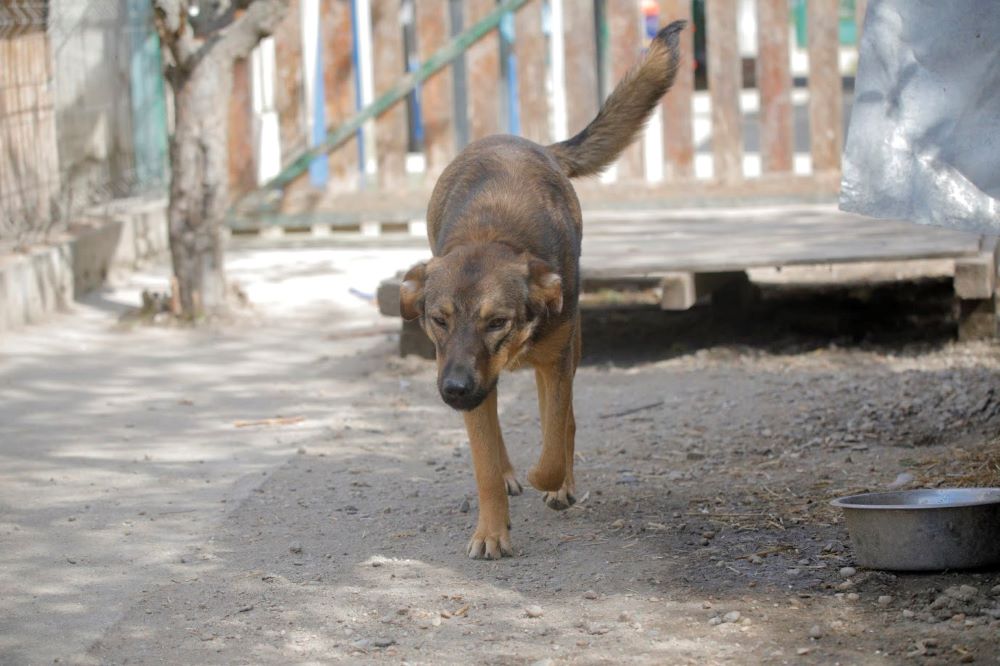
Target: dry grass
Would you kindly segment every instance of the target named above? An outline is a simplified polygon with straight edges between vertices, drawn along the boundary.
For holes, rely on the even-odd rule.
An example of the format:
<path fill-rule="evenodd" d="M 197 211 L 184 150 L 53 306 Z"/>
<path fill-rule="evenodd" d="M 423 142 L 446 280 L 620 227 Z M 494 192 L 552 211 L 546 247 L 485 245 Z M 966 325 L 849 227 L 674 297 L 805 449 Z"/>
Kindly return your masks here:
<path fill-rule="evenodd" d="M 1000 438 L 973 449 L 959 448 L 953 449 L 944 454 L 923 458 L 915 463 L 913 472 L 919 485 L 927 487 L 1000 487 Z"/>

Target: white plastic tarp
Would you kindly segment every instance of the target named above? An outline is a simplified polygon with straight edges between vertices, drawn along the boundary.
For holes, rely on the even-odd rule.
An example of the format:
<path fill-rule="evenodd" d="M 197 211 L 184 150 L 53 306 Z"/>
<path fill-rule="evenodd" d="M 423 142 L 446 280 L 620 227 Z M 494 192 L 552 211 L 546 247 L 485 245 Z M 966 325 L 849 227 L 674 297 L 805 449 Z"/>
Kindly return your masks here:
<path fill-rule="evenodd" d="M 972 231 L 1000 233 L 1000 0 L 872 0 L 867 10 L 860 47 L 853 108 L 844 155 L 840 208 L 873 217 L 902 219 Z"/>

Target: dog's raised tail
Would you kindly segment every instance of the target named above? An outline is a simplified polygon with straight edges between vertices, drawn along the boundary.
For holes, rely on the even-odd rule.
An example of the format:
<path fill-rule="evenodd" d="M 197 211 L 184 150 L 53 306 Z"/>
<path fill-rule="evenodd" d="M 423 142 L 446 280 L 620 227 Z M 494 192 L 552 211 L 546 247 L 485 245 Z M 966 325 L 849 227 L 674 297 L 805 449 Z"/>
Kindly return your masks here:
<path fill-rule="evenodd" d="M 596 174 L 615 161 L 619 156 L 639 135 L 660 99 L 672 86 L 679 66 L 679 34 L 686 25 L 686 21 L 680 20 L 671 23 L 662 29 L 652 41 L 644 57 L 628 71 L 604 103 L 598 114 L 589 125 L 570 139 L 550 145 L 548 148 L 568 177 L 573 178 Z"/>

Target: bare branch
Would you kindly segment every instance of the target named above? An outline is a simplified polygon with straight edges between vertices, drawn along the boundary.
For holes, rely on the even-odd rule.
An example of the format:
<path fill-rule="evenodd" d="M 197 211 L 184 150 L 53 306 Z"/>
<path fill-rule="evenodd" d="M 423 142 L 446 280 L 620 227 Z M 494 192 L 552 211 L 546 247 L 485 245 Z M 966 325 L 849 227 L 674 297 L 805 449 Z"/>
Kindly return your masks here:
<path fill-rule="evenodd" d="M 249 3 L 239 2 L 240 6 L 247 5 L 246 10 L 238 19 L 220 33 L 220 40 L 216 48 L 224 49 L 230 58 L 246 58 L 261 39 L 270 35 L 287 13 L 289 4 L 286 0 L 255 0 Z"/>
<path fill-rule="evenodd" d="M 169 52 L 177 68 L 181 70 L 188 70 L 192 59 L 197 54 L 199 46 L 188 18 L 189 0 L 153 0 L 153 4 L 156 27 L 162 44 Z"/>

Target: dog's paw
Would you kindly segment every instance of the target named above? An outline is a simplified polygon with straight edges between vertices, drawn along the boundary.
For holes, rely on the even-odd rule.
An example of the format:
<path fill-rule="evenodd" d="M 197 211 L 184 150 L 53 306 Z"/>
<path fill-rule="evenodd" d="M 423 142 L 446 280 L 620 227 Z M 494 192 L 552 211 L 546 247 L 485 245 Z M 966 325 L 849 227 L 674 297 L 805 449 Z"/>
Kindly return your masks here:
<path fill-rule="evenodd" d="M 510 538 L 509 528 L 489 532 L 480 528 L 476 530 L 468 545 L 467 554 L 472 559 L 478 559 L 495 560 L 504 557 L 512 557 L 514 553 Z"/>
<path fill-rule="evenodd" d="M 560 511 L 568 509 L 576 503 L 576 498 L 573 492 L 564 487 L 559 490 L 554 492 L 548 492 L 543 495 L 543 502 L 551 509 Z"/>
<path fill-rule="evenodd" d="M 519 481 L 516 478 L 513 472 L 510 472 L 504 475 L 504 479 L 508 496 L 518 496 L 522 494 L 523 488 Z"/>

